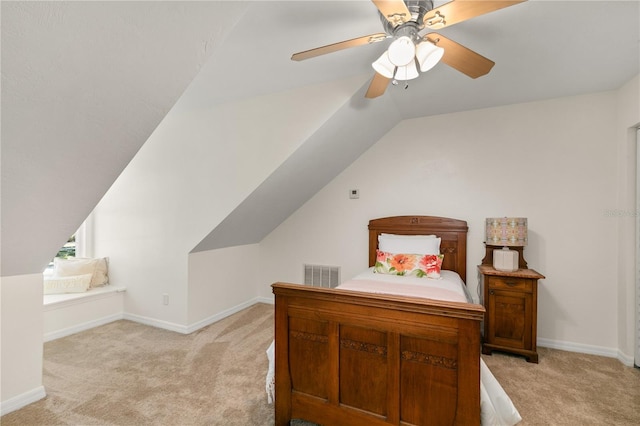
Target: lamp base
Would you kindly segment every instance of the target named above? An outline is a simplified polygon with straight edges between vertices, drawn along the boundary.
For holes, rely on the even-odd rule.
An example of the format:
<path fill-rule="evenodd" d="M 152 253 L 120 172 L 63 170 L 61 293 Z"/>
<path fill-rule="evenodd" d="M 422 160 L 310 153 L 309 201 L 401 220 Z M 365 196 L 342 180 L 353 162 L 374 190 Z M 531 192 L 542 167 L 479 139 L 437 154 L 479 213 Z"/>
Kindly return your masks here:
<path fill-rule="evenodd" d="M 512 272 L 519 270 L 518 252 L 514 250 L 510 250 L 506 247 L 499 250 L 493 250 L 493 268 L 499 271 Z"/>
<path fill-rule="evenodd" d="M 486 265 L 493 265 L 493 253 L 498 250 L 502 248 L 502 246 L 494 246 L 485 244 L 485 250 L 486 248 L 485 256 L 482 260 L 481 264 Z M 520 246 L 510 247 L 511 250 L 517 251 L 519 255 L 518 262 L 518 269 L 528 269 L 527 263 L 524 257 L 523 252 L 524 247 Z"/>

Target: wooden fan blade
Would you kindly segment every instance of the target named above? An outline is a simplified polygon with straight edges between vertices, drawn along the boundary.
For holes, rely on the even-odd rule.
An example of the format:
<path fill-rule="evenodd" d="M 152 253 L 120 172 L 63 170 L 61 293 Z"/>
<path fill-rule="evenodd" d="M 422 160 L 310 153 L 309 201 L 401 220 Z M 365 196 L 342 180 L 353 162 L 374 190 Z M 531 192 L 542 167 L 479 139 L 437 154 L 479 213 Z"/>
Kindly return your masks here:
<path fill-rule="evenodd" d="M 499 0 L 495 1 L 475 0 L 466 0 L 460 1 L 453 0 L 448 3 L 433 9 L 425 14 L 423 22 L 426 28 L 434 29 L 438 29 L 450 26 L 472 18 L 526 1 L 527 0 Z"/>
<path fill-rule="evenodd" d="M 390 79 L 383 76 L 377 73 L 375 73 L 373 78 L 371 82 L 365 95 L 365 97 L 370 99 L 378 97 L 384 94 L 390 80 Z"/>
<path fill-rule="evenodd" d="M 403 0 L 371 0 L 375 5 L 383 16 L 394 26 L 402 24 L 411 20 L 411 14 Z"/>
<path fill-rule="evenodd" d="M 370 35 L 352 39 L 316 48 L 293 54 L 291 58 L 292 60 L 299 61 L 345 49 L 362 45 L 375 43 L 386 39 L 388 34 L 382 33 L 377 33 Z"/>
<path fill-rule="evenodd" d="M 444 49 L 444 54 L 441 61 L 455 69 L 465 74 L 474 79 L 487 74 L 495 64 L 494 62 L 471 50 L 437 33 L 429 33 L 422 38 Z"/>

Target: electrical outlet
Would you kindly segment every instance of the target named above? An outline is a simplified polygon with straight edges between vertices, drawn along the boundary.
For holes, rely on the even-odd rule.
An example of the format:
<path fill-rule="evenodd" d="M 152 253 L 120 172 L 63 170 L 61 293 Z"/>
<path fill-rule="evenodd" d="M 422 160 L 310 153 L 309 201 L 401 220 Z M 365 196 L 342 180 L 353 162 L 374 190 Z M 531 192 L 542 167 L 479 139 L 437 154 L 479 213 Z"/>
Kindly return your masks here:
<path fill-rule="evenodd" d="M 162 296 L 163 303 L 164 305 L 168 305 L 169 303 L 169 295 L 166 293 L 165 292 Z"/>

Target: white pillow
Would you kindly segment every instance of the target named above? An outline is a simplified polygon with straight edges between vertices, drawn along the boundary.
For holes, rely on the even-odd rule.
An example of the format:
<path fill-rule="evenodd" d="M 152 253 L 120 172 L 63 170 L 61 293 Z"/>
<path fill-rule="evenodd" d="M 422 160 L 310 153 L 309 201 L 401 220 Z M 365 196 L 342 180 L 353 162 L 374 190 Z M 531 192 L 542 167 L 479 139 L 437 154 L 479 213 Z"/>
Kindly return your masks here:
<path fill-rule="evenodd" d="M 96 269 L 93 274 L 90 286 L 92 288 L 101 286 L 105 285 L 109 283 L 108 270 L 108 258 L 96 258 L 97 262 Z"/>
<path fill-rule="evenodd" d="M 92 288 L 108 284 L 108 263 L 107 258 L 98 258 L 94 259 L 90 258 L 70 258 L 64 259 L 55 257 L 54 262 L 53 277 L 67 277 L 88 274 L 92 275 L 90 286 Z"/>
<path fill-rule="evenodd" d="M 411 235 L 393 234 L 381 233 L 378 238 L 378 242 L 382 239 L 426 239 L 435 238 L 438 236 L 434 235 Z"/>
<path fill-rule="evenodd" d="M 54 260 L 53 277 L 65 277 L 89 274 L 93 275 L 97 265 L 97 261 L 94 259 L 83 259 L 69 258 L 65 259 L 61 258 L 55 258 Z"/>
<path fill-rule="evenodd" d="M 86 292 L 89 288 L 92 277 L 91 273 L 81 275 L 62 277 L 44 277 L 44 295 L 51 294 L 74 293 Z"/>
<path fill-rule="evenodd" d="M 430 235 L 401 235 L 381 234 L 378 238 L 378 249 L 388 253 L 395 253 L 416 254 L 425 255 L 429 254 L 440 255 L 440 248 L 441 238 Z"/>

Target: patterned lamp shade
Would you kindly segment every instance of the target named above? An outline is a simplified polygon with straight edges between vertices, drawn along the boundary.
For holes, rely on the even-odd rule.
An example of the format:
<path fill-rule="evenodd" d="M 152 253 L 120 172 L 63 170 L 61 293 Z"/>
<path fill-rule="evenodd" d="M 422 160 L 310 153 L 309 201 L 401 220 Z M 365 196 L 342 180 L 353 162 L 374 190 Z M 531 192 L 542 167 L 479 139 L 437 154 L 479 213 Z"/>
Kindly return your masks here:
<path fill-rule="evenodd" d="M 508 247 L 523 246 L 527 245 L 527 218 L 501 217 L 503 218 L 486 218 L 486 239 L 485 241 L 487 245 Z"/>

